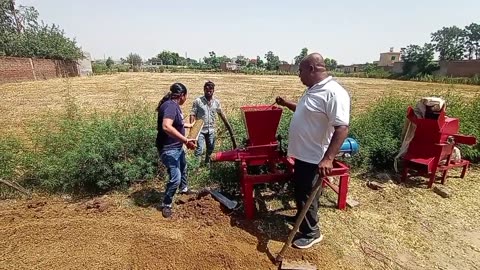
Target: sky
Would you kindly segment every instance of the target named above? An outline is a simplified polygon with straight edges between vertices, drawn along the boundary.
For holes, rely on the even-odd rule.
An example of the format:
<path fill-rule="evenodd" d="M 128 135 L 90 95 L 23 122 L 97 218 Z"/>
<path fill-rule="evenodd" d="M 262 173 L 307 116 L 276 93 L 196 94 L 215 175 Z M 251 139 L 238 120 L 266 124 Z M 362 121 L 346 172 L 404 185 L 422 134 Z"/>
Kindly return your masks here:
<path fill-rule="evenodd" d="M 262 57 L 270 50 L 282 60 L 289 62 L 305 47 L 311 52 L 319 52 L 325 57 L 336 59 L 339 64 L 356 64 L 377 61 L 381 52 L 387 52 L 393 46 L 396 52 L 410 44 L 423 44 L 430 41 L 430 34 L 443 27 L 455 25 L 463 27 L 473 22 L 480 23 L 480 1 L 476 0 L 437 1 L 427 0 L 382 1 L 378 0 L 362 1 L 347 0 L 339 1 L 309 1 L 239 0 L 235 1 L 207 0 L 200 1 L 188 0 L 135 0 L 84 0 L 80 1 L 58 0 L 16 0 L 17 5 L 33 6 L 40 12 L 40 19 L 49 24 L 54 23 L 64 29 L 68 37 L 75 38 L 84 51 L 89 52 L 94 60 L 110 56 L 115 59 L 126 56 L 131 52 L 137 53 L 145 59 L 151 58 L 164 50 L 177 51 L 180 55 L 198 59 L 208 55 L 208 51 L 215 51 L 217 56 L 224 55 L 231 57 L 242 55 L 249 58 Z"/>

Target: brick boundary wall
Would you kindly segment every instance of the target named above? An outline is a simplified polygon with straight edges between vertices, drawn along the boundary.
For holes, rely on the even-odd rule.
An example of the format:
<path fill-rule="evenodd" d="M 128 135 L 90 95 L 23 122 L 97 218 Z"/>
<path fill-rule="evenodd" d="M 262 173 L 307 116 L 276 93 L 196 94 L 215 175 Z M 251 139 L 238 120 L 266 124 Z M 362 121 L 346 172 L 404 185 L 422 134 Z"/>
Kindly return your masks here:
<path fill-rule="evenodd" d="M 60 60 L 33 58 L 7 57 L 0 57 L 0 83 L 28 81 L 39 80 L 43 80 L 55 78 L 79 76 L 78 64 L 74 61 Z"/>
<path fill-rule="evenodd" d="M 480 75 L 480 60 L 465 60 L 461 61 L 440 61 L 440 69 L 439 73 L 443 75 L 455 77 L 472 77 L 476 75 Z"/>

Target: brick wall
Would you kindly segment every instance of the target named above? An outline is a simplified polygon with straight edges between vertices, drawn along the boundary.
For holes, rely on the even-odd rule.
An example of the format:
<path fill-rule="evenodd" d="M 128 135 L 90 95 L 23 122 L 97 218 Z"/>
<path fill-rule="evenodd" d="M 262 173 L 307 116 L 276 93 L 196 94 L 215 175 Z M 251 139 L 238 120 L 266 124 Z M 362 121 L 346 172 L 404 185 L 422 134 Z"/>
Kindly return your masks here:
<path fill-rule="evenodd" d="M 462 61 L 440 61 L 440 67 L 439 74 L 448 76 L 457 77 L 472 77 L 476 75 L 480 75 L 480 60 L 466 60 Z"/>
<path fill-rule="evenodd" d="M 0 83 L 14 82 L 36 80 L 41 80 L 54 78 L 79 76 L 77 63 L 73 61 L 56 60 L 48 59 L 25 58 L 11 57 L 0 57 Z"/>

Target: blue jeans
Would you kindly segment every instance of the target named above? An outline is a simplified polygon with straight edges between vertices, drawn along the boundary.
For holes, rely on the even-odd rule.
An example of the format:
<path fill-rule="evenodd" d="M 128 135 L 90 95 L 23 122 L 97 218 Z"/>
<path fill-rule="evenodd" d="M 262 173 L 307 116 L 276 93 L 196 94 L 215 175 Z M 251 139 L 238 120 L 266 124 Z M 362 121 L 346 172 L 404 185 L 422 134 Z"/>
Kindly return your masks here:
<path fill-rule="evenodd" d="M 174 149 L 162 151 L 160 155 L 160 159 L 167 169 L 169 176 L 169 180 L 167 184 L 163 201 L 163 205 L 167 206 L 171 206 L 174 195 L 179 187 L 181 191 L 188 189 L 187 176 L 187 165 L 184 148 L 177 148 L 179 149 Z"/>
<path fill-rule="evenodd" d="M 206 146 L 206 154 L 205 161 L 206 163 L 210 162 L 210 156 L 213 152 L 215 145 L 215 134 L 213 133 L 200 133 L 198 139 L 197 143 L 197 147 L 194 154 L 197 158 L 199 157 L 203 154 L 204 146 Z"/>

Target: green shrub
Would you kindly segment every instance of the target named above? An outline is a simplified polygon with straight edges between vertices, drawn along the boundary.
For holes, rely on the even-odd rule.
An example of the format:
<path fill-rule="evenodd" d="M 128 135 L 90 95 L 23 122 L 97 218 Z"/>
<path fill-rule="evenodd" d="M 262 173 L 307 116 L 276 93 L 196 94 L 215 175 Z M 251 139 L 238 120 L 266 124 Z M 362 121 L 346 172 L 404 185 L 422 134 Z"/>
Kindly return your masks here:
<path fill-rule="evenodd" d="M 97 115 L 87 118 L 83 118 L 74 113 L 68 113 L 52 128 L 45 126 L 36 129 L 33 140 L 37 150 L 32 155 L 33 162 L 30 168 L 30 173 L 40 187 L 50 191 L 85 192 L 92 192 L 105 191 L 115 188 L 127 186 L 136 180 L 152 178 L 155 174 L 157 166 L 157 154 L 154 145 L 156 133 L 154 123 L 153 113 L 143 106 L 121 111 L 107 117 Z"/>
<path fill-rule="evenodd" d="M 16 176 L 16 172 L 19 165 L 23 162 L 21 161 L 23 152 L 22 145 L 18 139 L 11 137 L 2 137 L 0 140 L 0 179 L 14 179 Z"/>
<path fill-rule="evenodd" d="M 400 138 L 406 115 L 407 106 L 414 104 L 413 100 L 397 97 L 390 97 L 388 96 L 381 99 L 369 108 L 366 112 L 352 118 L 350 132 L 350 136 L 356 139 L 360 146 L 360 152 L 349 160 L 354 167 L 373 170 L 380 170 L 393 168 L 393 161 L 399 150 L 401 145 Z"/>

